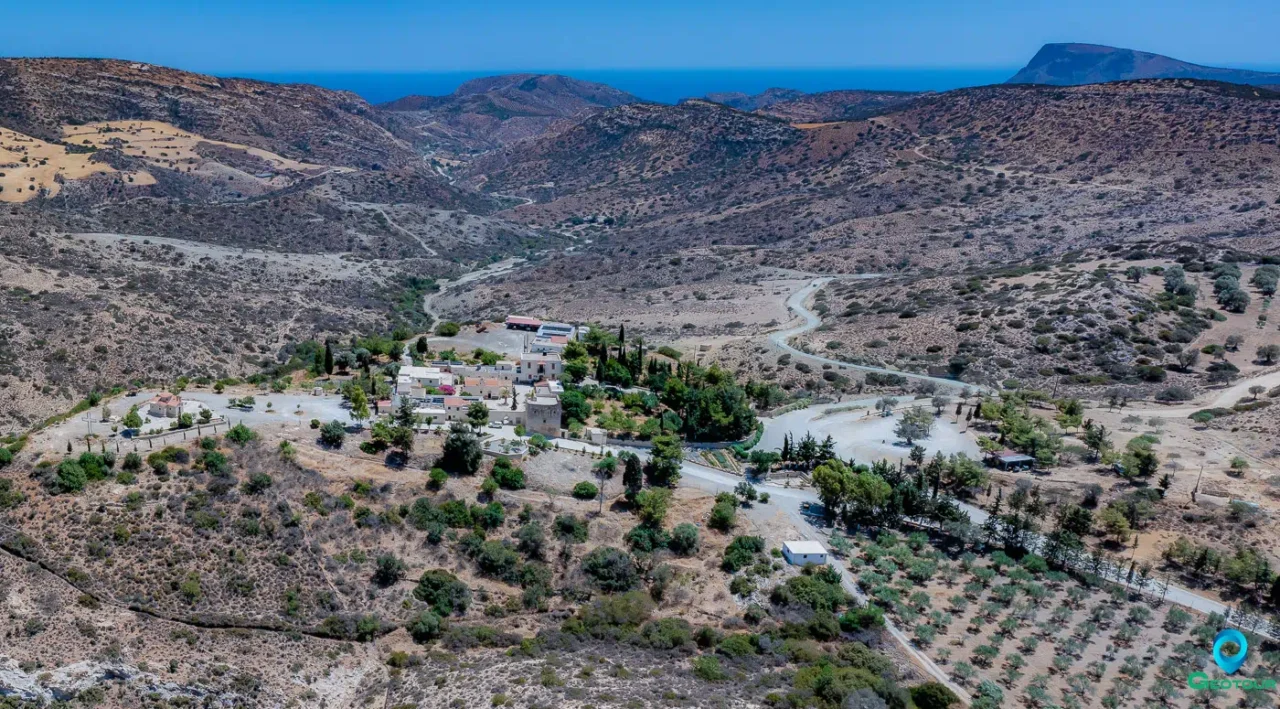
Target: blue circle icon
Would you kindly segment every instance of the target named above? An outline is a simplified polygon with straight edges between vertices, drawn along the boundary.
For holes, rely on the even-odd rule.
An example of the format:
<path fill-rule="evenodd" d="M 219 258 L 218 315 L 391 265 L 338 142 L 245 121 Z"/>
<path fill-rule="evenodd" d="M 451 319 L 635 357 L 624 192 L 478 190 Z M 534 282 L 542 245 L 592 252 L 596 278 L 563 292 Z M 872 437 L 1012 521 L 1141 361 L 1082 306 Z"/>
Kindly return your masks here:
<path fill-rule="evenodd" d="M 1221 631 L 1215 636 L 1212 652 L 1215 663 L 1227 674 L 1234 674 L 1244 664 L 1248 649 L 1248 643 L 1244 634 L 1237 629 L 1229 628 Z M 1227 656 L 1223 654 L 1223 647 L 1228 643 L 1233 643 L 1238 646 L 1238 651 L 1235 655 Z"/>

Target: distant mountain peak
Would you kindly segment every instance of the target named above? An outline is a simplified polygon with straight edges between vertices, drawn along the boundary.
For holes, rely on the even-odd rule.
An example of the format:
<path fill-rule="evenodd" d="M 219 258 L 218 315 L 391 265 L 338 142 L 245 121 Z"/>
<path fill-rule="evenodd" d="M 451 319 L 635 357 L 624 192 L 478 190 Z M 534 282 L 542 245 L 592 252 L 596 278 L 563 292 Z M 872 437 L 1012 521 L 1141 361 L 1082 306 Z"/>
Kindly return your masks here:
<path fill-rule="evenodd" d="M 1148 52 L 1086 43 L 1051 43 L 1043 46 L 1024 68 L 1005 83 L 1019 84 L 1076 85 L 1138 79 L 1177 78 L 1211 80 L 1250 85 L 1265 86 L 1280 85 L 1280 74 L 1245 70 L 1202 66 Z"/>

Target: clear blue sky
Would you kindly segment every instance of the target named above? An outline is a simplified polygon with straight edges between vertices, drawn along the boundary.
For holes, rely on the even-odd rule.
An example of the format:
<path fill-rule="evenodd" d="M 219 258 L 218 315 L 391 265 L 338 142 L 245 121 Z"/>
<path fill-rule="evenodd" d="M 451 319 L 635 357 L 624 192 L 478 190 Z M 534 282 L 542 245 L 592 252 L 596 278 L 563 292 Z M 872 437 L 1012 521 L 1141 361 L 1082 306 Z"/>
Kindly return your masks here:
<path fill-rule="evenodd" d="M 0 53 L 11 56 L 84 56 L 125 58 L 213 73 L 288 71 L 425 71 L 623 68 L 887 67 L 1019 67 L 1045 42 L 1082 41 L 1149 50 L 1204 64 L 1272 67 L 1280 65 L 1280 3 L 1276 0 L 1078 0 L 1071 2 L 1032 0 L 832 0 L 772 2 L 757 0 L 552 0 L 449 2 L 389 0 L 234 0 L 194 2 L 179 0 L 61 0 L 50 2 L 10 0 L 3 5 L 7 31 Z"/>

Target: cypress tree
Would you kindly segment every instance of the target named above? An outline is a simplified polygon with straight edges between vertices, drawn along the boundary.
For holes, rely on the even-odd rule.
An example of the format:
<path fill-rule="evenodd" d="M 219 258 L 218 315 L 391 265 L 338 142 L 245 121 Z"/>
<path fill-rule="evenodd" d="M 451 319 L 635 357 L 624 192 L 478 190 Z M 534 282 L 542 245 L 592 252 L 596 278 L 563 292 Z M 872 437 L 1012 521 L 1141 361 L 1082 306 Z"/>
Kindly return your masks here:
<path fill-rule="evenodd" d="M 332 375 L 334 367 L 334 360 L 331 342 L 327 341 L 326 340 L 325 347 L 323 368 L 326 375 Z"/>

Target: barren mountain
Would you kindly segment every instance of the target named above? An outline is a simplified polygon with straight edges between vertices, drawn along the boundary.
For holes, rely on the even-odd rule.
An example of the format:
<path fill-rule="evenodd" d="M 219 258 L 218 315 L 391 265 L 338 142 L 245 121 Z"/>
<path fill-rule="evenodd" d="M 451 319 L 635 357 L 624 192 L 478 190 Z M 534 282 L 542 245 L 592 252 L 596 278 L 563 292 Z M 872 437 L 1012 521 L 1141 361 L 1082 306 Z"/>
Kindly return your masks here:
<path fill-rule="evenodd" d="M 0 60 L 0 244 L 0 302 L 0 389 L 0 431 L 17 431 L 72 405 L 92 388 L 186 375 L 213 376 L 245 375 L 287 358 L 296 339 L 380 332 L 425 325 L 419 299 L 431 278 L 455 276 L 473 263 L 508 254 L 527 255 L 551 243 L 544 232 L 488 216 L 504 202 L 450 185 L 419 158 L 413 146 L 393 133 L 401 116 L 380 112 L 352 94 L 309 87 L 217 78 L 148 65 L 110 60 Z M 162 328 L 165 349 L 154 347 Z"/>
<path fill-rule="evenodd" d="M 1025 67 L 1012 77 L 1007 83 L 1065 85 L 1089 84 L 1131 79 L 1176 78 L 1200 79 L 1261 86 L 1280 86 L 1280 73 L 1274 73 L 1202 66 L 1152 53 L 1099 45 L 1072 43 L 1051 43 L 1043 46 Z"/>
<path fill-rule="evenodd" d="M 567 318 L 571 308 L 639 322 L 658 308 L 687 309 L 685 284 L 720 313 L 713 321 L 692 313 L 656 326 L 668 335 L 734 338 L 734 323 L 759 321 L 751 299 L 733 296 L 777 273 L 912 273 L 908 287 L 939 288 L 921 278 L 989 273 L 995 265 L 1115 254 L 1180 258 L 1193 254 L 1280 254 L 1275 166 L 1279 160 L 1280 96 L 1259 88 L 1188 80 L 1148 80 L 1076 87 L 992 86 L 917 97 L 888 112 L 866 120 L 791 127 L 722 107 L 692 102 L 672 107 L 627 107 L 604 112 L 569 131 L 514 147 L 476 163 L 475 184 L 540 200 L 509 213 L 530 223 L 576 229 L 597 244 L 592 253 L 572 254 L 455 306 L 461 311 L 494 312 L 517 293 L 536 311 Z M 1100 359 L 1071 369 L 1083 381 L 1113 381 Z M 876 335 L 842 330 L 851 352 Z M 891 300 L 902 295 L 872 282 L 867 291 Z M 989 356 L 1014 359 L 1023 356 L 1012 347 Z M 742 366 L 754 357 L 749 336 Z M 1019 375 L 1033 380 L 1040 374 L 1033 368 Z M 664 126 L 697 126 L 666 133 Z M 870 319 L 860 319 L 853 329 L 869 327 Z"/>
<path fill-rule="evenodd" d="M 488 149 L 543 134 L 557 124 L 579 119 L 597 110 L 640 101 L 636 97 L 608 86 L 558 75 L 511 74 L 476 79 L 463 83 L 453 94 L 445 96 L 409 96 L 381 105 L 383 111 L 404 115 L 418 133 L 418 140 L 431 148 L 462 152 Z"/>
<path fill-rule="evenodd" d="M 209 138 L 266 149 L 289 158 L 316 163 L 360 167 L 401 165 L 416 159 L 411 145 L 392 134 L 379 113 L 357 95 L 306 85 L 282 85 L 242 79 L 227 79 L 116 59 L 0 59 L 0 102 L 3 126 L 45 141 L 62 140 L 62 126 L 114 121 L 160 121 Z"/>

